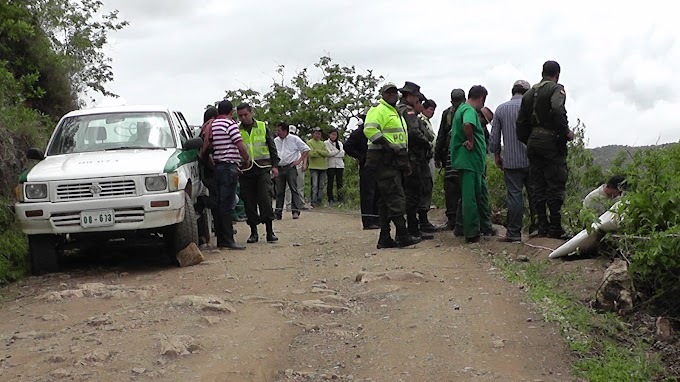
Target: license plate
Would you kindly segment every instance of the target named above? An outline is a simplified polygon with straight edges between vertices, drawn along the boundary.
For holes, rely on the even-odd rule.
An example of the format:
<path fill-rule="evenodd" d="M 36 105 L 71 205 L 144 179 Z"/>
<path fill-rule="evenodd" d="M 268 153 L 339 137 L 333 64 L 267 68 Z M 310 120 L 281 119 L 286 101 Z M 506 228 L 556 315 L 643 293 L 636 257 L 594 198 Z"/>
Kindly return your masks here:
<path fill-rule="evenodd" d="M 114 210 L 81 211 L 81 219 L 80 223 L 83 228 L 88 228 L 110 226 L 115 225 L 115 221 Z"/>

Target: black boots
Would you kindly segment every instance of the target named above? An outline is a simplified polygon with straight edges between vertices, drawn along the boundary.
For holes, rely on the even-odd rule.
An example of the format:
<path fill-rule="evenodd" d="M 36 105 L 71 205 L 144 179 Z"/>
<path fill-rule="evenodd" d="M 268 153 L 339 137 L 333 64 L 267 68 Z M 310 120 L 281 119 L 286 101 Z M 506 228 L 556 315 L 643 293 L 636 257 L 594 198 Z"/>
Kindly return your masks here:
<path fill-rule="evenodd" d="M 408 224 L 408 233 L 415 238 L 419 238 L 423 240 L 429 240 L 434 239 L 434 235 L 420 231 L 419 221 L 415 212 L 407 214 Z"/>
<path fill-rule="evenodd" d="M 278 241 L 278 239 L 275 235 L 273 229 L 273 225 L 272 221 L 269 221 L 265 223 L 266 227 L 266 239 L 268 243 L 270 243 Z"/>
<path fill-rule="evenodd" d="M 231 214 L 227 214 L 222 216 L 218 215 L 215 217 L 217 242 L 217 246 L 220 248 L 226 248 L 236 250 L 241 250 L 246 249 L 244 245 L 236 243 L 234 239 L 234 231 L 233 222 Z"/>
<path fill-rule="evenodd" d="M 422 241 L 421 237 L 413 237 L 409 232 L 406 226 L 406 222 L 402 216 L 398 216 L 393 218 L 392 220 L 395 225 L 396 229 L 396 240 L 397 246 L 401 248 L 413 245 L 421 242 Z"/>
<path fill-rule="evenodd" d="M 444 227 L 438 227 L 434 225 L 428 220 L 427 211 L 423 211 L 419 212 L 419 227 L 422 232 L 431 233 L 438 232 L 444 229 Z"/>
<path fill-rule="evenodd" d="M 251 233 L 248 239 L 247 238 L 247 243 L 254 243 L 258 242 L 259 238 L 258 232 L 257 225 L 250 225 Z"/>
<path fill-rule="evenodd" d="M 273 225 L 272 221 L 270 221 L 265 223 L 266 229 L 266 239 L 268 243 L 276 242 L 279 239 L 275 235 L 273 229 Z M 254 243 L 258 242 L 259 238 L 258 232 L 257 225 L 251 225 L 251 236 L 247 239 L 247 243 Z"/>

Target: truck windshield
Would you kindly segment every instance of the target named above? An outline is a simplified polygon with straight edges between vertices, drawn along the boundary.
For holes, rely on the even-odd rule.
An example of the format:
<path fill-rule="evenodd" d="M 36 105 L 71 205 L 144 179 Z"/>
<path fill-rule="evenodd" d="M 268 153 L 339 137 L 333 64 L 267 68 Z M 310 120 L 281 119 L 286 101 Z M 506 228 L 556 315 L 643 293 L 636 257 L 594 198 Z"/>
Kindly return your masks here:
<path fill-rule="evenodd" d="M 172 148 L 176 147 L 175 139 L 166 113 L 160 112 L 122 112 L 87 115 L 65 118 L 59 125 L 53 141 L 48 150 L 47 155 L 53 155 L 133 148 L 138 149 L 153 149 Z"/>

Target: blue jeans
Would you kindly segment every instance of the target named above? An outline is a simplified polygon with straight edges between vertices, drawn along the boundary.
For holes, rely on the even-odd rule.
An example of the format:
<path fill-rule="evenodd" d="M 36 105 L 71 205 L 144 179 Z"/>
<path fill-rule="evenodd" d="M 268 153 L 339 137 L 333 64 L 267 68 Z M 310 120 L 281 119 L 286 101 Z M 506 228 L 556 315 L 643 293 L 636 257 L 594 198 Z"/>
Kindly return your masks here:
<path fill-rule="evenodd" d="M 216 210 L 218 211 L 221 216 L 230 215 L 233 211 L 236 204 L 236 188 L 238 180 L 238 164 L 223 162 L 218 162 L 215 167 L 215 186 L 216 194 L 214 197 L 213 205 L 217 206 Z"/>
<path fill-rule="evenodd" d="M 507 191 L 507 237 L 517 239 L 521 238 L 521 230 L 523 222 L 523 213 L 524 207 L 523 200 L 523 188 L 527 188 L 527 192 L 528 190 L 529 168 L 521 168 L 517 169 L 504 169 L 504 178 Z"/>
<path fill-rule="evenodd" d="M 325 187 L 326 174 L 326 170 L 310 169 L 311 183 L 311 203 L 316 206 L 321 204 Z"/>

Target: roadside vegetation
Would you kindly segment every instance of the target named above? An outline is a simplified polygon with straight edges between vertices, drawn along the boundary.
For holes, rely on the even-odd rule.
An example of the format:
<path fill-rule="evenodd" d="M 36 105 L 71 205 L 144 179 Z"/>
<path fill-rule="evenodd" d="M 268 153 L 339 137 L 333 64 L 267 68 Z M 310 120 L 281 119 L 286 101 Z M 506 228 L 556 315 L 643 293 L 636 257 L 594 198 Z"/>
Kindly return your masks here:
<path fill-rule="evenodd" d="M 16 280 L 28 272 L 26 239 L 17 226 L 11 207 L 15 200 L 15 187 L 20 174 L 30 165 L 24 154 L 29 147 L 43 147 L 47 141 L 56 121 L 64 114 L 81 106 L 94 94 L 115 96 L 104 87 L 113 77 L 111 61 L 102 51 L 109 32 L 119 30 L 126 26 L 127 22 L 118 20 L 117 12 L 97 16 L 103 2 L 96 0 L 37 0 L 33 1 L 0 1 L 0 158 L 0 208 L 0 284 Z"/>

